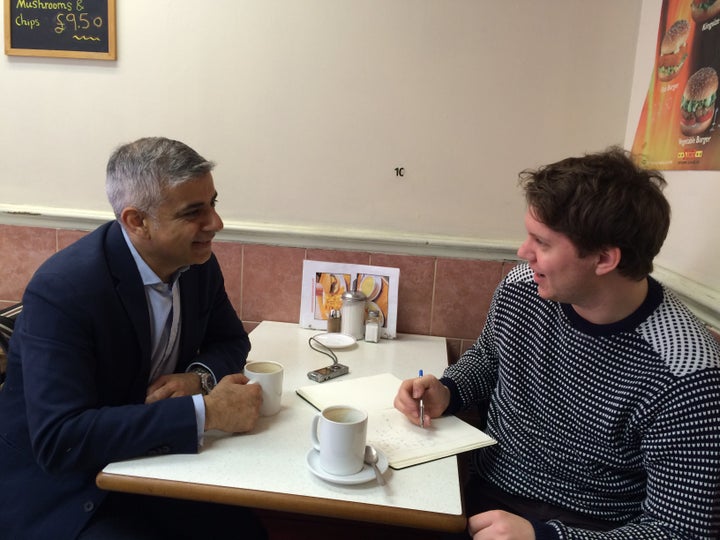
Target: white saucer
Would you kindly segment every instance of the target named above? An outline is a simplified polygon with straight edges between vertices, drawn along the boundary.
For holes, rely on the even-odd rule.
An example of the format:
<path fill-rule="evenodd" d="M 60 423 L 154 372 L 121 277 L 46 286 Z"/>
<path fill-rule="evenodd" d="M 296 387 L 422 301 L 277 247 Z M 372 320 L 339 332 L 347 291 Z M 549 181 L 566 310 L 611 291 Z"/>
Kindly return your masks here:
<path fill-rule="evenodd" d="M 312 336 L 323 345 L 328 348 L 333 349 L 337 349 L 346 348 L 355 344 L 356 340 L 352 336 L 340 333 L 323 333 Z"/>
<path fill-rule="evenodd" d="M 311 472 L 320 478 L 329 482 L 340 484 L 359 484 L 368 482 L 376 479 L 375 473 L 371 465 L 364 464 L 362 469 L 357 473 L 352 475 L 342 476 L 334 475 L 324 471 L 320 465 L 320 456 L 318 451 L 311 448 L 306 457 L 307 466 Z M 378 450 L 378 467 L 381 473 L 385 473 L 388 467 L 388 462 L 386 457 L 382 452 Z"/>

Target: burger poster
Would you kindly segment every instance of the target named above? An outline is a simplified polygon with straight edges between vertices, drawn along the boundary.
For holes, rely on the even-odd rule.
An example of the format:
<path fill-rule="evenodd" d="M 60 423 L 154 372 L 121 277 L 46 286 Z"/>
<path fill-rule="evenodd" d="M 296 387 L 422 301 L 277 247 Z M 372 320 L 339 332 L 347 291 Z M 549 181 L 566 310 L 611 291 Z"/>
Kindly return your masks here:
<path fill-rule="evenodd" d="M 720 170 L 720 123 L 718 119 L 718 75 L 720 71 L 720 0 L 664 0 L 661 14 L 653 73 L 632 148 L 644 167 L 661 170 Z"/>

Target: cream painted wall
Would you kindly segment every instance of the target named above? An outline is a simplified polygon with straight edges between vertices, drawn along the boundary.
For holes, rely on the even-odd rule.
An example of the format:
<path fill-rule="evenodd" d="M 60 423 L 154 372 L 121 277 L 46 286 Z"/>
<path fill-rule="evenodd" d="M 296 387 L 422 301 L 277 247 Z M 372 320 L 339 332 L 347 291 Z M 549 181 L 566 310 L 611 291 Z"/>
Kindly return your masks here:
<path fill-rule="evenodd" d="M 720 171 L 665 171 L 665 176 L 668 181 L 667 195 L 672 206 L 673 214 L 670 232 L 656 263 L 671 273 L 660 275 L 671 282 L 680 276 L 694 283 L 684 283 L 683 288 L 689 291 L 693 286 L 699 290 L 694 295 L 705 296 L 705 303 L 714 305 L 716 312 L 720 311 Z M 626 148 L 631 147 L 654 67 L 661 7 L 662 2 L 654 0 L 643 0 L 631 97 L 625 143 Z"/>
<path fill-rule="evenodd" d="M 515 182 L 520 169 L 624 141 L 641 0 L 567 0 L 502 2 L 481 0 L 219 0 L 205 3 L 192 0 L 122 0 L 117 3 L 118 55 L 117 62 L 8 57 L 0 60 L 0 203 L 3 211 L 100 215 L 109 211 L 103 189 L 104 165 L 113 146 L 141 136 L 160 134 L 183 140 L 219 164 L 215 174 L 222 214 L 228 227 L 258 226 L 375 229 L 386 235 L 435 235 L 461 241 L 520 244 L 523 204 Z M 395 177 L 395 167 L 405 168 L 404 178 Z"/>
<path fill-rule="evenodd" d="M 117 144 L 143 136 L 160 134 L 184 140 L 218 163 L 215 176 L 226 230 L 271 243 L 287 241 L 321 245 L 334 233 L 336 247 L 378 238 L 388 250 L 412 251 L 414 246 L 435 245 L 447 256 L 510 257 L 523 237 L 523 202 L 515 181 L 519 170 L 616 143 L 630 147 L 653 67 L 661 2 L 654 0 L 518 0 L 511 2 L 476 0 L 219 0 L 201 4 L 191 0 L 117 1 L 118 59 L 113 62 L 3 56 L 0 66 L 0 222 L 18 222 L 18 210 L 25 225 L 45 216 L 85 217 L 89 229 L 110 216 L 103 186 L 106 158 Z M 720 172 L 667 172 L 674 215 L 670 234 L 658 261 L 658 276 L 711 312 L 707 320 L 720 321 L 720 212 Z M 395 167 L 405 167 L 405 177 L 395 177 Z"/>

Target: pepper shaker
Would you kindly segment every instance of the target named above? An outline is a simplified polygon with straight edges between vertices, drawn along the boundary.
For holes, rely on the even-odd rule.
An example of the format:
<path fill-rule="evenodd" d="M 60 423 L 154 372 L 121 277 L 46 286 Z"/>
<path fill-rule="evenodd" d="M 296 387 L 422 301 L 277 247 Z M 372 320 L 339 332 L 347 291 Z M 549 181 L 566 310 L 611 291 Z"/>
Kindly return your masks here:
<path fill-rule="evenodd" d="M 327 333 L 337 333 L 341 332 L 341 314 L 340 310 L 332 309 L 327 320 Z"/>

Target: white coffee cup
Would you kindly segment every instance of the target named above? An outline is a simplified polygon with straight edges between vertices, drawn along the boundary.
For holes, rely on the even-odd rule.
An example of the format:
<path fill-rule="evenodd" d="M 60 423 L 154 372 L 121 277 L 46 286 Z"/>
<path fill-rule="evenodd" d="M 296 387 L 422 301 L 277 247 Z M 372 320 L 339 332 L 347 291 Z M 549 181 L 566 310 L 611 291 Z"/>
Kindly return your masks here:
<path fill-rule="evenodd" d="M 311 435 L 313 446 L 319 453 L 320 466 L 328 473 L 339 476 L 345 476 L 355 474 L 362 470 L 364 461 L 364 451 L 366 443 L 367 421 L 367 413 L 360 409 L 345 405 L 329 406 L 319 413 L 312 420 Z"/>
<path fill-rule="evenodd" d="M 284 368 L 282 364 L 271 361 L 253 361 L 246 364 L 244 370 L 244 374 L 251 382 L 259 384 L 262 388 L 262 395 L 263 401 L 260 411 L 260 416 L 270 416 L 278 413 L 281 408 L 281 403 L 282 391 Z"/>

